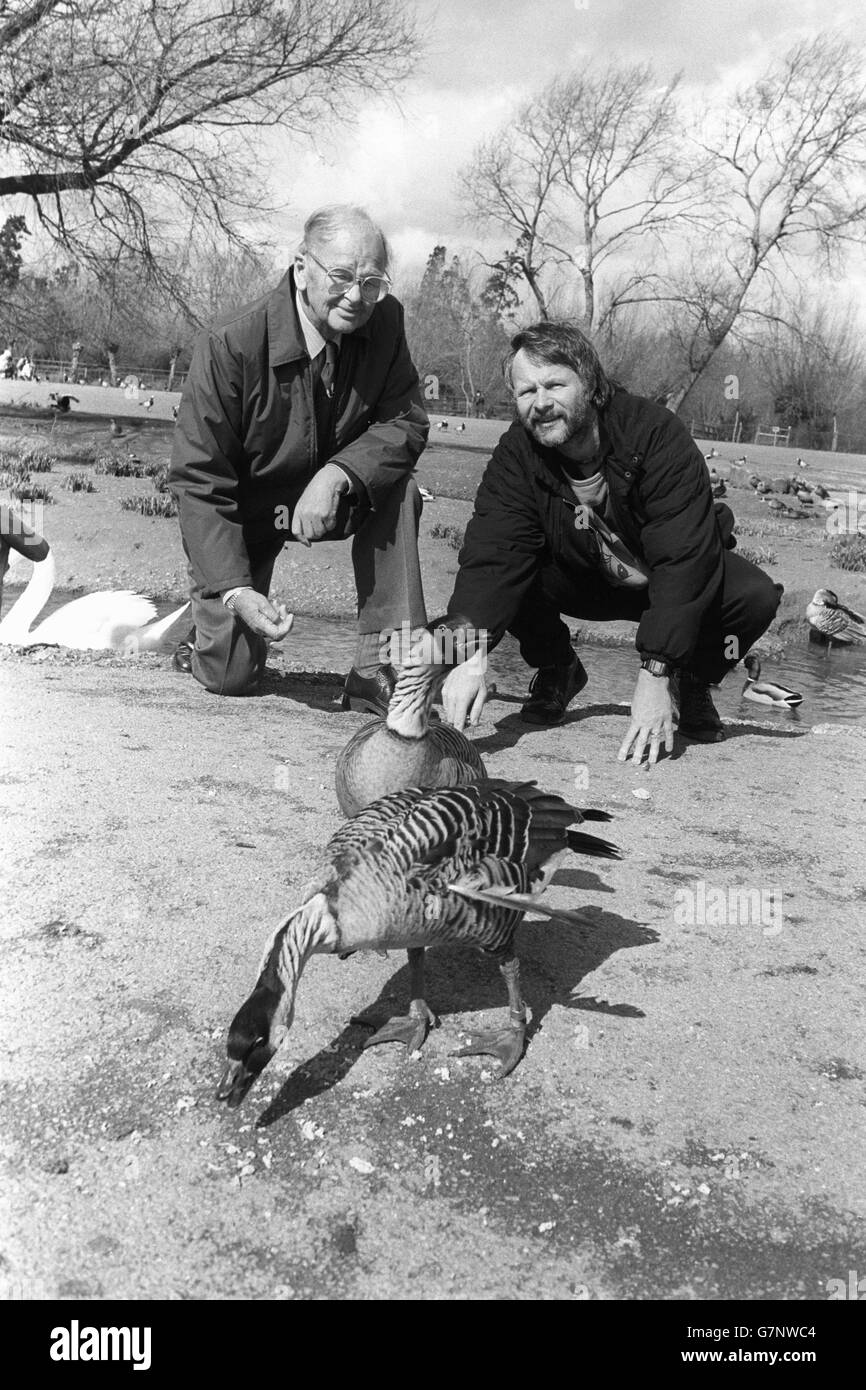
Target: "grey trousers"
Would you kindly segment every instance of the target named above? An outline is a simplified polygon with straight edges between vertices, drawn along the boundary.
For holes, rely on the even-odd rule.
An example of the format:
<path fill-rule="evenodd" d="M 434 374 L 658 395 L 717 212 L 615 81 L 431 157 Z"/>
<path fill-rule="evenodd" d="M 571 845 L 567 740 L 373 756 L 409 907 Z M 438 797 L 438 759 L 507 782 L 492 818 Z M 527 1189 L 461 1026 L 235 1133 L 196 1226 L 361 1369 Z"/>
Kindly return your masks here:
<path fill-rule="evenodd" d="M 423 502 L 413 476 L 409 473 L 389 491 L 374 512 L 366 502 L 341 498 L 334 529 L 321 542 L 352 538 L 352 557 L 357 595 L 358 631 L 362 634 L 389 632 L 407 621 L 414 627 L 427 623 L 417 545 L 418 531 Z M 245 695 L 253 692 L 265 666 L 268 643 L 225 607 L 221 597 L 203 593 L 190 571 L 190 590 L 195 638 L 192 659 L 192 673 L 208 691 L 223 695 Z M 253 588 L 267 596 L 275 563 L 286 538 L 281 535 L 249 548 Z"/>

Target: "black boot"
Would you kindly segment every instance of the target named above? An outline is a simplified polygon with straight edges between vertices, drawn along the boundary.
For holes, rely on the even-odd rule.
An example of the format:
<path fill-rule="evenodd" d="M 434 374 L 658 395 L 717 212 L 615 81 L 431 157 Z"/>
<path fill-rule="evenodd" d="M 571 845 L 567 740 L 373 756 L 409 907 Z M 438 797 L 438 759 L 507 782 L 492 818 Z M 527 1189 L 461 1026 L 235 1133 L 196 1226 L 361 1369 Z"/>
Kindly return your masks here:
<path fill-rule="evenodd" d="M 688 671 L 682 670 L 671 681 L 671 694 L 679 710 L 679 731 L 682 735 L 695 741 L 711 743 L 724 741 L 725 735 L 721 719 L 713 703 L 707 684 Z"/>
<path fill-rule="evenodd" d="M 521 708 L 521 719 L 532 724 L 551 726 L 561 723 L 572 698 L 584 688 L 588 679 L 587 673 L 576 653 L 568 664 L 540 667 L 531 681 L 529 689 L 529 698 Z"/>

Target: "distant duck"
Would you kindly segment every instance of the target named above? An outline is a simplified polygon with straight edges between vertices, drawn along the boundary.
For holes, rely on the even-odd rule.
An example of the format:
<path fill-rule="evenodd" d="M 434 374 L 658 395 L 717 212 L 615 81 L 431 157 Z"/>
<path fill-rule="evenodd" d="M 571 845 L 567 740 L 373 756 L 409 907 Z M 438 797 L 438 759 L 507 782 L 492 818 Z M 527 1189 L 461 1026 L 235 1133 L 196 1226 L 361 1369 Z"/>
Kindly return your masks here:
<path fill-rule="evenodd" d="M 761 480 L 758 476 L 753 474 L 749 477 L 749 482 L 753 489 L 757 490 L 759 484 Z"/>
<path fill-rule="evenodd" d="M 27 647 L 38 645 L 60 646 L 80 650 L 117 650 L 131 655 L 156 649 L 169 629 L 189 607 L 189 602 L 157 622 L 156 609 L 151 601 L 130 591 L 98 591 L 73 600 L 54 611 L 34 629 L 31 625 L 45 606 L 54 588 L 56 573 L 55 555 L 49 550 L 46 558 L 34 564 L 32 574 L 26 588 L 0 623 L 0 644 Z"/>
<path fill-rule="evenodd" d="M 801 469 L 806 469 L 807 465 L 805 461 L 799 456 L 796 461 L 796 465 Z"/>
<path fill-rule="evenodd" d="M 149 410 L 154 406 L 155 400 L 154 396 L 150 396 L 143 404 L 143 409 Z"/>
<path fill-rule="evenodd" d="M 793 708 L 801 704 L 803 699 L 802 694 L 776 683 L 768 681 L 761 681 L 761 662 L 758 654 L 750 653 L 744 659 L 743 664 L 749 677 L 744 685 L 742 693 L 743 698 L 759 703 Z"/>
<path fill-rule="evenodd" d="M 713 447 L 708 454 L 704 455 L 705 460 L 708 462 L 720 456 L 717 450 Z"/>
<path fill-rule="evenodd" d="M 738 465 L 743 466 L 748 466 L 749 462 L 748 458 L 745 454 L 739 458 L 735 461 Z"/>
<path fill-rule="evenodd" d="M 49 395 L 50 408 L 59 413 L 69 413 L 71 402 L 80 403 L 78 399 L 67 394 L 64 394 L 59 396 L 52 391 Z"/>
<path fill-rule="evenodd" d="M 719 478 L 714 481 L 711 481 L 711 493 L 714 498 L 718 498 L 726 496 L 726 482 L 722 479 Z"/>
<path fill-rule="evenodd" d="M 617 860 L 620 852 L 607 841 L 571 828 L 575 822 L 612 819 L 607 812 L 578 810 L 558 796 L 540 791 L 534 783 L 489 782 L 431 791 L 412 788 L 381 798 L 341 826 L 325 848 L 316 871 L 270 936 L 254 987 L 234 1017 L 227 1033 L 227 1064 L 215 1095 L 232 1109 L 238 1106 L 285 1040 L 293 1021 L 297 984 L 310 957 L 319 952 L 343 957 L 359 950 L 407 949 L 411 997 L 408 1016 L 390 1018 L 366 1043 L 402 1042 L 409 1053 L 419 1049 L 439 1019 L 426 1001 L 424 960 L 426 947 L 473 946 L 497 962 L 509 995 L 509 1017 L 505 1026 L 474 1034 L 457 1055 L 485 1054 L 500 1059 L 499 1077 L 507 1076 L 522 1059 L 529 1015 L 521 993 L 514 934 L 525 912 L 534 912 L 571 925 L 593 926 L 593 921 L 571 911 L 549 907 L 540 899 L 557 866 L 572 853 Z"/>
<path fill-rule="evenodd" d="M 114 437 L 120 437 L 124 433 L 122 428 L 112 416 L 110 423 L 110 434 Z"/>
<path fill-rule="evenodd" d="M 465 423 L 461 422 L 456 428 L 456 432 L 464 432 L 466 428 Z"/>
<path fill-rule="evenodd" d="M 841 644 L 856 643 L 866 641 L 866 618 L 842 604 L 835 593 L 827 589 L 818 589 L 806 609 L 806 616 L 809 623 L 814 630 L 831 641 Z"/>
<path fill-rule="evenodd" d="M 765 499 L 769 510 L 778 511 L 783 511 L 787 510 L 784 503 L 780 499 L 772 497 L 766 497 Z"/>
<path fill-rule="evenodd" d="M 771 485 L 760 479 L 756 485 L 756 489 L 760 494 L 765 495 L 770 494 L 773 490 Z"/>
<path fill-rule="evenodd" d="M 814 503 L 812 492 L 801 488 L 802 489 L 797 489 L 796 494 L 798 501 L 805 505 L 813 505 Z"/>
<path fill-rule="evenodd" d="M 829 499 L 830 495 L 827 489 L 822 485 L 818 484 L 813 487 L 813 493 L 821 500 L 825 501 Z"/>
<path fill-rule="evenodd" d="M 431 502 L 436 500 L 435 495 L 428 489 L 422 485 L 419 485 L 418 490 L 420 495 L 424 501 Z"/>
<path fill-rule="evenodd" d="M 367 722 L 338 753 L 335 775 L 337 800 L 344 815 L 352 816 L 378 798 L 410 786 L 433 788 L 467 785 L 487 776 L 484 764 L 472 741 L 451 725 L 430 721 L 430 713 L 437 691 L 457 659 L 444 643 L 456 640 L 444 622 L 415 630 L 399 660 L 393 660 L 397 675 L 386 718 Z"/>
<path fill-rule="evenodd" d="M 171 409 L 172 411 L 172 417 L 176 420 L 178 416 L 178 412 L 179 408 L 177 405 L 172 405 Z"/>

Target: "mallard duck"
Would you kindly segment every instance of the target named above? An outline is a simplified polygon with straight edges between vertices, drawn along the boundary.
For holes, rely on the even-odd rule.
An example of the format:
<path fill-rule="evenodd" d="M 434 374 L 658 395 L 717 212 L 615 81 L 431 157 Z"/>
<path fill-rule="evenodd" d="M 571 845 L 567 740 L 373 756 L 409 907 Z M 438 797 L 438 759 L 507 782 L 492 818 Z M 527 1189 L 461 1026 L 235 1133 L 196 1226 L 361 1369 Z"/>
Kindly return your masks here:
<path fill-rule="evenodd" d="M 806 609 L 806 617 L 812 628 L 824 636 L 838 643 L 847 644 L 866 641 L 866 618 L 842 604 L 834 592 L 827 589 L 818 589 Z"/>
<path fill-rule="evenodd" d="M 443 639 L 458 636 L 443 625 L 432 624 L 412 633 L 408 651 L 392 662 L 398 674 L 385 719 L 378 718 L 365 724 L 338 754 L 335 773 L 337 801 L 344 815 L 351 816 L 380 797 L 408 786 L 433 788 L 465 785 L 485 777 L 487 771 L 475 747 L 463 733 L 445 723 L 430 723 L 430 711 L 438 689 L 454 660 Z"/>
<path fill-rule="evenodd" d="M 56 569 L 54 554 L 49 549 L 44 558 L 35 563 L 27 586 L 0 623 L 0 643 L 21 647 L 40 645 L 60 646 L 80 650 L 120 650 L 132 655 L 156 649 L 167 631 L 189 607 L 188 603 L 156 622 L 156 609 L 151 601 L 130 591 L 98 591 L 73 600 L 57 609 L 34 629 L 31 625 L 48 601 L 54 588 Z"/>
<path fill-rule="evenodd" d="M 560 860 L 570 852 L 619 859 L 619 851 L 608 842 L 569 827 L 585 819 L 610 820 L 607 812 L 579 810 L 535 785 L 492 781 L 430 792 L 412 787 L 377 801 L 342 826 L 328 843 L 323 863 L 301 893 L 301 902 L 279 924 L 267 944 L 253 991 L 232 1020 L 227 1039 L 228 1063 L 216 1095 L 235 1108 L 284 1041 L 293 1019 L 296 990 L 306 962 L 313 953 L 345 955 L 357 950 L 406 948 L 408 952 L 412 995 L 408 1017 L 387 1022 L 365 1045 L 398 1041 L 414 1052 L 439 1021 L 425 1000 L 424 955 L 425 947 L 447 943 L 474 945 L 498 961 L 508 990 L 510 1017 L 506 1028 L 474 1035 L 458 1055 L 486 1054 L 500 1058 L 502 1077 L 514 1069 L 523 1054 L 527 1013 L 520 991 L 518 961 L 512 945 L 521 916 L 530 911 L 571 923 L 588 923 L 576 913 L 548 908 L 538 901 Z"/>
<path fill-rule="evenodd" d="M 761 681 L 761 661 L 757 654 L 751 653 L 744 658 L 743 664 L 749 676 L 744 685 L 742 693 L 743 698 L 759 703 L 793 708 L 801 704 L 803 700 L 802 694 L 776 683 L 768 681 Z"/>

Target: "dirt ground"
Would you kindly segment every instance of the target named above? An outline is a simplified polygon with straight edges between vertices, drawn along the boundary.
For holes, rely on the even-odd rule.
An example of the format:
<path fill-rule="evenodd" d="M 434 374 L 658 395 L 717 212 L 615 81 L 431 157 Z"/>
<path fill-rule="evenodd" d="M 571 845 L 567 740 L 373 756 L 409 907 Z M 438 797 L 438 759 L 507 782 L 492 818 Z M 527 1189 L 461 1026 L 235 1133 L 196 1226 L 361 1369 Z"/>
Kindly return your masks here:
<path fill-rule="evenodd" d="M 494 967 L 468 949 L 430 952 L 428 997 L 443 1021 L 415 1060 L 396 1045 L 365 1051 L 357 1014 L 381 1019 L 407 1005 L 405 957 L 314 958 L 300 984 L 296 1021 L 284 1050 L 234 1113 L 214 1102 L 227 1024 L 252 985 L 265 936 L 291 903 L 340 819 L 333 793 L 333 758 L 365 717 L 339 711 L 337 675 L 295 670 L 287 648 L 255 698 L 219 701 L 172 671 L 165 658 L 0 650 L 0 767 L 3 984 L 0 1294 L 23 1299 L 826 1299 L 828 1282 L 865 1268 L 862 1166 L 866 1113 L 866 1045 L 862 1026 L 864 729 L 783 725 L 773 714 L 729 725 L 727 743 L 710 747 L 684 743 L 651 773 L 615 762 L 627 715 L 591 683 L 559 729 L 534 731 L 516 718 L 518 689 L 500 688 L 476 736 L 493 775 L 537 781 L 579 802 L 610 809 L 623 862 L 560 869 L 549 897 L 592 918 L 586 929 L 528 921 L 517 938 L 533 1021 L 527 1054 L 509 1080 L 495 1082 L 490 1059 L 453 1057 L 461 1032 L 504 1016 L 504 990 Z M 168 595 L 183 589 L 175 523 L 120 512 L 113 490 L 137 485 L 100 477 L 96 495 L 58 493 L 45 518 L 71 585 L 110 581 Z M 778 574 L 793 592 L 827 582 L 862 607 L 864 576 L 827 570 L 821 521 L 794 535 L 753 541 L 779 549 Z M 465 524 L 468 502 L 438 499 L 425 510 L 422 550 L 433 610 L 447 597 L 457 550 L 432 527 Z M 345 603 L 345 561 L 320 558 L 320 607 L 325 615 Z M 288 591 L 303 577 L 289 554 L 280 581 Z M 748 912 L 729 897 L 750 889 Z"/>

